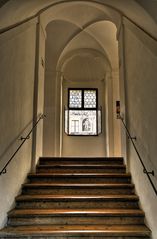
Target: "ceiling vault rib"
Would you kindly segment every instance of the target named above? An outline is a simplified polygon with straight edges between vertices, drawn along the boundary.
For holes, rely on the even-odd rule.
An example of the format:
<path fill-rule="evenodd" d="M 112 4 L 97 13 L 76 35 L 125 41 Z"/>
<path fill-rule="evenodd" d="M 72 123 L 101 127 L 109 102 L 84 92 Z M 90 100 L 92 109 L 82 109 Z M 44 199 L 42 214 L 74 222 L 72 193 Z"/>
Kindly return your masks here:
<path fill-rule="evenodd" d="M 29 21 L 34 19 L 35 18 L 40 16 L 40 14 L 41 14 L 45 11 L 52 7 L 60 4 L 67 3 L 67 1 L 66 0 L 62 0 L 59 2 L 53 3 L 47 6 L 40 10 L 35 14 L 32 16 L 18 22 L 2 29 L 0 29 L 0 34 L 2 34 L 6 32 L 23 24 Z M 87 0 L 83 3 L 88 3 L 88 2 L 92 4 L 93 3 L 94 3 L 108 7 L 118 12 L 127 19 L 135 25 L 151 38 L 156 41 L 157 41 L 157 38 L 147 31 L 142 27 L 130 18 L 127 16 L 121 11 L 115 7 L 108 5 L 110 4 L 104 3 L 106 4 L 100 3 L 100 2 L 96 0 L 92 0 L 92 2 L 88 0 Z M 69 0 L 68 3 L 73 2 L 73 0 Z M 82 3 L 79 0 L 74 3 L 79 2 Z"/>

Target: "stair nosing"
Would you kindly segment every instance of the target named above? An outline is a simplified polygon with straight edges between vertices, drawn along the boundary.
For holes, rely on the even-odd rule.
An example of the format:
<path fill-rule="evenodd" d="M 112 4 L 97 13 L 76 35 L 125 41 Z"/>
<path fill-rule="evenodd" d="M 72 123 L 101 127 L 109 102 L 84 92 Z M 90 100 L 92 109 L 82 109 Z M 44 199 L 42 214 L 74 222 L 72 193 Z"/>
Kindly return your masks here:
<path fill-rule="evenodd" d="M 70 183 L 72 184 L 68 183 L 26 183 L 24 184 L 23 185 L 23 186 L 32 187 L 40 187 L 38 186 L 45 187 L 45 186 L 52 187 L 132 187 L 130 188 L 134 187 L 134 184 L 130 183 L 114 183 L 116 184 L 108 183 L 85 183 L 87 184 L 83 183 L 79 184 L 80 183 L 75 184 L 77 183 Z"/>
<path fill-rule="evenodd" d="M 9 217 L 11 218 L 35 216 L 47 216 L 45 217 L 57 216 L 97 216 L 95 217 L 102 216 L 109 216 L 113 217 L 122 216 L 132 217 L 133 216 L 144 217 L 145 214 L 144 213 L 141 209 L 82 209 L 58 209 L 12 209 L 8 214 Z"/>
<path fill-rule="evenodd" d="M 51 165 L 45 164 L 38 164 L 37 167 L 46 167 L 44 168 L 53 167 L 86 167 L 86 168 L 90 167 L 94 167 L 98 168 L 96 167 L 112 168 L 117 168 L 115 167 L 120 168 L 125 168 L 126 166 L 122 164 L 123 165 L 117 164 L 110 164 L 112 165 L 108 164 L 95 164 L 97 165 L 93 164 L 87 164 L 89 165 L 83 164 L 56 164 L 56 163 Z"/>
<path fill-rule="evenodd" d="M 70 156 L 65 157 L 67 156 L 63 157 L 53 157 L 49 156 L 51 157 L 47 156 L 49 157 L 39 157 L 39 159 L 44 159 L 42 160 L 51 159 L 53 160 L 54 158 L 55 160 L 58 159 L 60 160 L 65 159 L 69 160 L 70 158 L 70 160 L 77 159 L 82 160 L 86 159 L 84 160 L 93 159 L 93 160 L 96 159 L 111 160 L 123 160 L 123 157 L 100 157 L 102 156 L 98 157 L 94 157 L 96 156 L 90 157 L 81 157 L 75 156 L 71 157 L 73 156 L 68 157 Z"/>
<path fill-rule="evenodd" d="M 104 162 L 106 162 L 110 163 L 114 161 L 114 162 L 118 162 L 118 163 L 122 164 L 124 163 L 124 159 L 121 157 L 113 158 L 115 157 L 106 158 L 108 157 L 103 158 L 105 157 L 88 157 L 90 158 L 82 157 L 61 157 L 63 158 L 57 157 L 40 157 L 39 159 L 39 163 L 42 162 L 46 163 L 55 162 L 59 163 L 60 162 L 66 162 L 70 161 L 71 163 L 71 161 L 75 162 L 77 161 L 81 162 L 83 161 L 84 163 L 88 163 L 89 161 L 98 163 L 98 161 L 106 163 Z"/>
<path fill-rule="evenodd" d="M 78 233 L 87 234 L 92 233 L 96 234 L 97 233 L 108 233 L 109 235 L 114 233 L 125 234 L 135 233 L 139 235 L 143 235 L 150 236 L 151 231 L 148 227 L 142 224 L 137 226 L 135 225 L 108 225 L 94 225 L 94 227 L 89 225 L 84 226 L 76 225 L 67 225 L 63 227 L 62 225 L 45 225 L 33 226 L 28 225 L 26 231 L 26 226 L 17 226 L 15 232 L 15 227 L 9 226 L 8 228 L 4 228 L 0 233 L 0 235 L 2 234 L 7 235 L 16 233 L 15 235 L 27 234 L 28 232 L 31 233 L 33 232 L 34 235 L 38 235 L 40 234 L 47 233 L 47 235 L 50 235 L 50 233 L 56 234 L 63 233 L 67 235 L 73 233 L 73 234 Z"/>
<path fill-rule="evenodd" d="M 115 200 L 115 199 L 120 201 L 139 201 L 139 198 L 135 195 L 98 195 L 100 196 L 95 195 L 85 196 L 87 195 L 82 196 L 82 195 L 47 195 L 46 194 L 42 195 L 33 195 L 29 194 L 31 195 L 21 195 L 16 197 L 16 201 L 18 202 L 25 201 L 30 201 L 47 200 L 45 201 L 54 200 L 52 201 L 59 200 L 64 200 L 62 201 L 69 200 L 79 200 L 77 201 L 84 200 L 106 200 L 104 201 L 111 200 Z"/>
<path fill-rule="evenodd" d="M 46 177 L 44 176 L 53 177 L 60 177 L 64 176 L 63 177 L 67 176 L 72 177 L 70 176 L 81 177 L 120 177 L 124 178 L 131 177 L 130 173 L 66 173 L 62 172 L 64 173 L 32 173 L 28 174 L 28 177 Z"/>

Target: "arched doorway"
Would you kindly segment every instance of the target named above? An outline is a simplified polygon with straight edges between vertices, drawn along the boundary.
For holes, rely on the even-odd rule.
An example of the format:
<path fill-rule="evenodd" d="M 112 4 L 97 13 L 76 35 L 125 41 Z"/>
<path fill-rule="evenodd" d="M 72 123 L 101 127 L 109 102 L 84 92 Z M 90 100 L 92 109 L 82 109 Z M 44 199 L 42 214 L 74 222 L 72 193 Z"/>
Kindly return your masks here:
<path fill-rule="evenodd" d="M 103 8 L 95 8 L 92 4 L 86 3 L 86 10 L 83 3 L 78 2 L 77 4 L 65 5 L 56 18 L 59 18 L 54 20 L 50 19 L 51 12 L 49 8 L 47 17 L 50 22 L 46 26 L 46 32 L 47 36 L 46 43 L 46 63 L 45 86 L 45 112 L 49 117 L 44 126 L 44 155 L 67 156 L 97 156 L 121 156 L 121 139 L 119 123 L 116 118 L 115 102 L 119 99 L 119 75 L 118 42 L 116 38 L 117 29 L 114 23 L 105 19 L 110 17 L 105 15 L 104 20 L 97 20 L 98 16 L 102 13 Z M 84 137 L 79 138 L 67 137 L 64 131 L 64 111 L 63 107 L 67 105 L 67 93 L 69 87 L 86 88 L 97 88 L 99 92 L 99 105 L 103 108 L 102 117 L 102 134 L 96 138 Z M 87 14 L 84 18 L 83 25 L 89 23 L 86 27 L 82 28 L 77 24 L 82 24 L 82 19 L 76 23 L 76 17 L 72 14 L 68 15 L 70 9 L 79 16 L 82 13 Z M 107 15 L 112 12 L 114 17 L 117 18 L 115 11 L 108 9 Z M 86 149 L 81 152 L 82 145 Z M 89 17 L 87 13 L 92 12 Z M 43 19 L 46 18 L 45 12 Z M 89 148 L 89 151 L 85 150 Z"/>

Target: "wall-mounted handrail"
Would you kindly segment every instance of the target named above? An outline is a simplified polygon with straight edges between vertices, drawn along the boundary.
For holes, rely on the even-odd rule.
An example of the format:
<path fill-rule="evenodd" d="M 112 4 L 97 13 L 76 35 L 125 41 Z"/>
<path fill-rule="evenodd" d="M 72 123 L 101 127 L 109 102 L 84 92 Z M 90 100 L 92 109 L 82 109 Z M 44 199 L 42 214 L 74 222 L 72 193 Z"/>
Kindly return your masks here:
<path fill-rule="evenodd" d="M 132 137 L 129 131 L 129 130 L 126 125 L 123 118 L 119 113 L 117 116 L 117 119 L 120 119 L 125 129 L 129 139 L 130 139 L 135 150 L 141 163 L 143 167 L 143 173 L 146 174 L 153 189 L 156 195 L 157 195 L 157 190 L 150 176 L 150 175 L 154 176 L 154 170 L 150 171 L 147 171 L 146 167 L 138 150 L 135 144 L 134 140 L 136 140 L 136 137 Z"/>
<path fill-rule="evenodd" d="M 42 115 L 40 115 L 39 119 L 35 122 L 33 126 L 29 132 L 26 137 L 23 137 L 21 136 L 20 140 L 23 142 L 21 143 L 13 154 L 3 168 L 0 172 L 0 175 L 4 174 L 8 171 L 6 169 L 7 167 L 13 159 L 22 146 L 25 142 L 25 141 L 29 139 L 31 134 L 34 130 L 38 124 L 40 120 L 45 118 L 46 117 L 43 113 Z"/>

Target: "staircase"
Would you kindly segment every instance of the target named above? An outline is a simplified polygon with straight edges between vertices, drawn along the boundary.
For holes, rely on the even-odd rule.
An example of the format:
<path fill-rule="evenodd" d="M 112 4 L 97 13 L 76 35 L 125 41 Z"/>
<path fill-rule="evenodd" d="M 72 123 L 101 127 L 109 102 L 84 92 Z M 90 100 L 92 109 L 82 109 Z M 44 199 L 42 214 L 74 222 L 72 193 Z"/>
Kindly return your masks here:
<path fill-rule="evenodd" d="M 138 207 L 138 197 L 134 192 L 134 186 L 131 182 L 131 177 L 129 173 L 126 173 L 126 169 L 122 158 L 40 158 L 37 166 L 36 173 L 28 174 L 28 182 L 22 186 L 22 194 L 16 197 L 16 207 L 8 213 L 8 222 L 6 227 L 0 231 L 0 238 L 22 238 L 37 239 L 41 238 L 48 239 L 83 238 L 128 239 L 139 238 L 146 239 L 150 238 L 150 230 L 144 225 L 144 212 Z"/>

